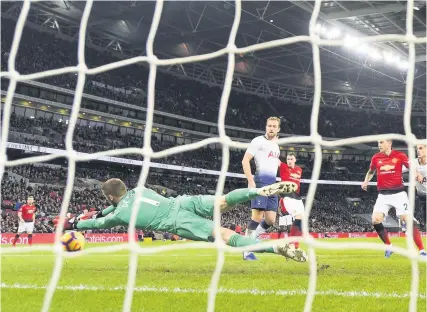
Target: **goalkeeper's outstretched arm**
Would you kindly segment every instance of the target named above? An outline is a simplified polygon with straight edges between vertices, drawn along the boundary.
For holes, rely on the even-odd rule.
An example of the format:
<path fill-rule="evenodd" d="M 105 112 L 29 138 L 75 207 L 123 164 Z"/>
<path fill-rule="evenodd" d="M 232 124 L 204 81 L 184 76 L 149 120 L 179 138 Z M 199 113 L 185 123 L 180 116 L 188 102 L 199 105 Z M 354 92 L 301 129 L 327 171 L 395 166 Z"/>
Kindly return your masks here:
<path fill-rule="evenodd" d="M 125 223 L 114 214 L 109 214 L 105 217 L 102 217 L 94 219 L 82 220 L 76 223 L 74 227 L 79 230 L 101 229 L 106 229 L 121 225 L 126 225 Z M 103 212 L 110 208 L 110 207 L 102 211 Z"/>
<path fill-rule="evenodd" d="M 105 209 L 101 211 L 100 212 L 97 216 L 97 218 L 101 217 L 105 217 L 106 216 L 112 212 L 114 212 L 116 208 L 116 207 L 112 205 L 110 206 Z"/>

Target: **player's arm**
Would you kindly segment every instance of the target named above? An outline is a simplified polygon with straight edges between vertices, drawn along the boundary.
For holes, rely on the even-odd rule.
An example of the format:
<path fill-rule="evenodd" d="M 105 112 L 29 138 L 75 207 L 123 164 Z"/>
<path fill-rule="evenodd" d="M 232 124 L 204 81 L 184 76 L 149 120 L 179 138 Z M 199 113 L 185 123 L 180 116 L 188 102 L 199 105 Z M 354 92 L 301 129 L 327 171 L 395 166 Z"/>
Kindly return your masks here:
<path fill-rule="evenodd" d="M 408 158 L 406 154 L 402 153 L 402 158 L 401 156 L 402 162 L 402 173 L 409 172 L 410 168 L 410 163 Z M 424 177 L 423 176 L 419 171 L 417 167 L 416 170 L 416 181 L 417 181 L 422 184 L 423 182 Z"/>
<path fill-rule="evenodd" d="M 111 213 L 117 207 L 111 206 L 99 212 L 90 212 L 78 217 L 65 218 L 64 223 L 64 230 L 69 230 L 76 229 L 80 230 L 97 229 L 105 229 L 114 227 L 120 225 L 127 225 L 119 218 L 118 213 Z M 60 220 L 59 216 L 52 220 L 55 228 Z M 102 213 L 105 211 L 106 217 L 102 216 Z M 114 209 L 110 208 L 113 207 Z"/>
<path fill-rule="evenodd" d="M 401 157 L 402 165 L 403 166 L 409 169 L 410 167 L 409 159 L 407 155 L 405 153 L 401 153 Z"/>
<path fill-rule="evenodd" d="M 83 219 L 83 220 L 91 218 L 99 218 L 104 217 L 111 213 L 112 212 L 114 212 L 116 208 L 115 206 L 111 205 L 105 209 L 94 213 L 91 212 L 87 213 Z"/>
<path fill-rule="evenodd" d="M 94 219 L 83 220 L 76 222 L 78 223 L 74 225 L 74 228 L 80 230 L 101 229 L 108 229 L 117 226 L 121 225 L 125 225 L 123 221 L 119 218 L 118 218 L 116 214 L 109 214 L 105 217 L 102 217 Z"/>
<path fill-rule="evenodd" d="M 419 171 L 417 167 L 416 172 L 416 181 L 419 181 L 417 182 L 422 183 L 423 179 L 423 177 L 421 173 Z M 402 164 L 402 173 L 406 173 L 410 171 L 409 166 L 408 166 L 403 163 Z"/>
<path fill-rule="evenodd" d="M 375 174 L 376 171 L 371 169 L 372 168 L 368 169 L 367 173 L 366 173 L 364 182 L 368 183 L 369 182 L 370 182 Z"/>
<path fill-rule="evenodd" d="M 20 221 L 20 222 L 24 222 L 23 218 L 22 217 L 22 205 L 18 212 L 18 214 L 17 214 Z"/>
<path fill-rule="evenodd" d="M 410 163 L 408 158 L 406 154 L 404 153 L 401 154 L 402 166 L 402 173 L 409 172 L 410 168 Z M 419 181 L 417 182 L 422 183 L 423 179 L 423 177 L 421 173 L 419 171 L 417 167 L 416 169 L 416 181 Z"/>
<path fill-rule="evenodd" d="M 416 179 L 421 185 L 423 182 L 424 178 L 422 174 L 417 170 L 416 173 Z"/>
<path fill-rule="evenodd" d="M 242 163 L 243 171 L 248 181 L 248 184 L 252 184 L 251 183 L 255 184 L 253 175 L 252 175 L 250 163 L 254 156 L 251 154 L 250 153 L 246 152 L 243 158 Z"/>
<path fill-rule="evenodd" d="M 369 168 L 365 176 L 364 182 L 362 184 L 362 189 L 366 191 L 368 186 L 368 184 L 372 179 L 375 174 L 376 170 L 375 165 L 375 158 L 373 157 L 371 161 L 370 167 Z"/>
<path fill-rule="evenodd" d="M 256 139 L 255 139 L 253 140 L 252 140 L 242 160 L 242 163 L 243 171 L 248 181 L 248 187 L 252 188 L 256 187 L 253 175 L 252 174 L 251 169 L 250 162 L 253 158 L 256 152 L 257 148 Z"/>
<path fill-rule="evenodd" d="M 105 217 L 106 216 L 112 212 L 115 211 L 116 207 L 112 205 L 106 208 L 107 209 L 102 210 L 100 214 L 97 215 L 97 218 L 101 217 Z"/>

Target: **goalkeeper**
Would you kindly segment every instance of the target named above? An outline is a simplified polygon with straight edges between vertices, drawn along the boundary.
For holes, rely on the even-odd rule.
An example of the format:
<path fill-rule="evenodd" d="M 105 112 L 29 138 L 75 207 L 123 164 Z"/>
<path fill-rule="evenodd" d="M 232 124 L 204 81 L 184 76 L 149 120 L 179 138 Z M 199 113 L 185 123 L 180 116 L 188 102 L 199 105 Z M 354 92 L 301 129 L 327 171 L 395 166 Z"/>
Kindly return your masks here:
<path fill-rule="evenodd" d="M 213 241 L 218 234 L 230 247 L 242 247 L 259 243 L 257 239 L 242 236 L 231 230 L 221 227 L 220 233 L 215 232 L 213 221 L 205 218 L 213 216 L 215 196 L 211 195 L 185 196 L 179 196 L 175 198 L 166 198 L 147 188 L 143 188 L 141 198 L 136 198 L 136 189 L 128 191 L 124 183 L 119 179 L 110 179 L 101 185 L 101 190 L 111 206 L 95 214 L 91 213 L 82 218 L 65 218 L 64 230 L 79 230 L 104 229 L 129 225 L 134 201 L 138 202 L 138 212 L 136 220 L 136 228 L 140 229 L 173 233 L 184 238 L 196 241 Z M 237 189 L 221 197 L 220 204 L 221 213 L 226 212 L 236 205 L 250 200 L 258 196 L 269 196 L 294 192 L 297 186 L 291 182 L 281 182 L 264 187 L 248 189 Z M 304 251 L 295 249 L 286 244 L 255 251 L 260 252 L 275 253 L 299 262 L 307 261 L 307 257 Z M 58 223 L 58 217 L 53 223 Z"/>

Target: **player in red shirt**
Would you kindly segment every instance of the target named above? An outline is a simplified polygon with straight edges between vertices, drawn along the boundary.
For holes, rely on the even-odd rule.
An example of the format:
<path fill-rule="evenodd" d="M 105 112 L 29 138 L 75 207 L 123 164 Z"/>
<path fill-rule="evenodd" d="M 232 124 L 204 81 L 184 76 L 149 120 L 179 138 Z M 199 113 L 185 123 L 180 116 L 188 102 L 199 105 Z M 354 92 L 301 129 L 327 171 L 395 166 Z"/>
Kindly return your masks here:
<path fill-rule="evenodd" d="M 403 179 L 403 166 L 409 169 L 409 161 L 407 155 L 401 151 L 392 150 L 392 140 L 383 140 L 378 142 L 379 152 L 372 157 L 370 167 L 367 173 L 364 181 L 362 185 L 362 190 L 367 190 L 368 184 L 377 171 L 377 187 L 379 194 L 373 210 L 372 219 L 373 226 L 381 239 L 386 245 L 391 245 L 387 232 L 382 223 L 384 218 L 393 206 L 396 210 L 396 215 L 406 223 L 410 213 L 408 209 L 409 202 L 407 194 L 404 188 Z M 414 241 L 419 249 L 421 255 L 425 256 L 424 248 L 420 233 L 417 227 L 413 226 L 413 233 Z M 392 252 L 388 250 L 384 253 L 387 259 L 391 256 Z"/>
<path fill-rule="evenodd" d="M 30 195 L 27 199 L 27 204 L 22 205 L 18 211 L 18 215 L 19 221 L 18 231 L 13 241 L 13 246 L 15 246 L 20 236 L 24 232 L 26 232 L 28 236 L 28 244 L 32 247 L 32 234 L 34 229 L 35 217 L 36 207 L 34 201 L 34 197 Z"/>
<path fill-rule="evenodd" d="M 293 219 L 293 223 L 291 227 L 290 234 L 292 236 L 301 236 L 302 232 L 301 223 L 302 218 L 303 220 L 304 209 L 304 205 L 300 196 L 300 181 L 302 174 L 302 168 L 296 165 L 296 155 L 290 152 L 287 156 L 286 163 L 281 162 L 280 167 L 280 176 L 282 181 L 287 181 L 296 183 L 298 187 L 296 192 L 287 194 L 282 198 L 280 200 L 280 204 L 282 211 L 285 210 L 291 215 Z M 299 248 L 299 241 L 294 243 L 295 248 Z"/>

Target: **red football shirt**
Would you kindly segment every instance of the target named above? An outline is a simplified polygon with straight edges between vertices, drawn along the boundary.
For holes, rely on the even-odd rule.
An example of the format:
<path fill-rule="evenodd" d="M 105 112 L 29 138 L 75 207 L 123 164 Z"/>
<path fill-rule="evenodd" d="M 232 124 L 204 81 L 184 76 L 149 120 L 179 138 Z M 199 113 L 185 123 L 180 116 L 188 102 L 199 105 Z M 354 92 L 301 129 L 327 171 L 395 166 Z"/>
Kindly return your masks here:
<path fill-rule="evenodd" d="M 280 166 L 280 176 L 282 181 L 284 181 L 293 182 L 297 184 L 297 189 L 295 193 L 299 195 L 300 191 L 300 181 L 302 174 L 302 168 L 298 166 L 293 167 L 295 168 L 290 168 L 287 164 L 282 162 Z"/>
<path fill-rule="evenodd" d="M 35 205 L 31 205 L 25 204 L 20 207 L 19 212 L 23 213 L 22 214 L 22 219 L 23 217 L 24 221 L 29 222 L 33 221 L 33 217 L 36 211 L 36 209 Z"/>
<path fill-rule="evenodd" d="M 403 165 L 409 169 L 409 162 L 408 158 L 406 154 L 400 151 L 392 150 L 389 156 L 383 153 L 377 153 L 372 157 L 370 166 L 370 170 L 374 171 L 375 169 L 377 172 L 377 187 L 378 191 L 389 190 L 404 190 L 402 170 Z"/>

